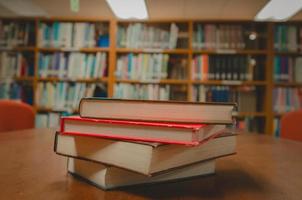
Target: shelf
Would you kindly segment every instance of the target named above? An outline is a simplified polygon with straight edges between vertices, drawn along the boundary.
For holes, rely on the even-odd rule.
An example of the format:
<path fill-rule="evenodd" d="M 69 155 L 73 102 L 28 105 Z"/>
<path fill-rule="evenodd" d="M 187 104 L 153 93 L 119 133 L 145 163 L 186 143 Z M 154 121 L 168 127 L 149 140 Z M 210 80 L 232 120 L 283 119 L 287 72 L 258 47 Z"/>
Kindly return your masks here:
<path fill-rule="evenodd" d="M 107 76 L 106 78 L 94 79 L 95 78 L 87 79 L 77 79 L 63 78 L 59 78 L 51 77 L 49 78 L 38 78 L 38 81 L 57 82 L 85 82 L 90 83 L 103 82 L 107 82 L 108 80 Z"/>
<path fill-rule="evenodd" d="M 239 86 L 246 85 L 265 86 L 267 82 L 265 81 L 246 81 L 230 80 L 206 80 L 202 81 L 200 80 L 197 80 L 193 81 L 193 84 L 197 84 L 212 85 L 230 85 Z"/>
<path fill-rule="evenodd" d="M 13 78 L 17 81 L 33 81 L 34 79 L 34 77 L 25 76 L 23 77 L 15 77 Z"/>
<path fill-rule="evenodd" d="M 21 77 L 0 77 L 1 80 L 5 80 L 20 81 L 33 81 L 34 79 L 34 77 L 27 76 L 23 76 Z"/>
<path fill-rule="evenodd" d="M 66 16 L 68 17 L 40 17 L 39 20 L 41 22 L 53 22 L 57 21 L 70 22 L 94 22 L 109 23 L 110 20 L 108 19 L 102 19 L 98 17 L 93 17 L 95 18 L 89 17 L 80 17 L 74 16 L 70 17 Z"/>
<path fill-rule="evenodd" d="M 189 52 L 189 50 L 187 49 L 151 49 L 153 48 L 147 49 L 149 48 L 139 49 L 123 48 L 117 48 L 116 51 L 118 53 L 158 53 L 175 54 L 188 54 Z"/>
<path fill-rule="evenodd" d="M 288 52 L 286 51 L 282 52 L 276 52 L 278 51 L 274 52 L 275 55 L 288 56 L 302 56 L 302 52 Z"/>
<path fill-rule="evenodd" d="M 281 82 L 279 83 L 274 83 L 274 86 L 277 87 L 302 87 L 302 83 L 287 82 Z"/>
<path fill-rule="evenodd" d="M 26 47 L 0 47 L 0 51 L 34 51 L 35 49 L 36 48 L 32 46 L 28 46 Z"/>
<path fill-rule="evenodd" d="M 266 113 L 264 112 L 241 112 L 237 113 L 233 113 L 233 116 L 236 117 L 265 117 L 266 115 Z"/>
<path fill-rule="evenodd" d="M 66 110 L 55 109 L 49 108 L 45 108 L 39 107 L 35 109 L 37 110 L 35 111 L 40 112 L 63 112 L 74 113 L 78 113 L 78 110 L 74 110 L 70 111 L 66 109 Z"/>
<path fill-rule="evenodd" d="M 181 84 L 186 84 L 189 82 L 186 80 L 168 79 L 154 80 L 127 80 L 117 79 L 115 80 L 117 83 L 121 83 L 138 84 L 169 84 L 173 85 L 174 84 L 178 85 Z"/>
<path fill-rule="evenodd" d="M 252 50 L 236 49 L 214 49 L 212 50 L 193 50 L 193 53 L 196 54 L 237 54 L 254 55 L 263 55 L 267 54 L 267 50 Z"/>
<path fill-rule="evenodd" d="M 55 48 L 45 47 L 41 47 L 37 49 L 42 52 L 80 52 L 87 53 L 104 52 L 109 52 L 109 48 L 101 48 L 97 47 L 91 48 Z"/>

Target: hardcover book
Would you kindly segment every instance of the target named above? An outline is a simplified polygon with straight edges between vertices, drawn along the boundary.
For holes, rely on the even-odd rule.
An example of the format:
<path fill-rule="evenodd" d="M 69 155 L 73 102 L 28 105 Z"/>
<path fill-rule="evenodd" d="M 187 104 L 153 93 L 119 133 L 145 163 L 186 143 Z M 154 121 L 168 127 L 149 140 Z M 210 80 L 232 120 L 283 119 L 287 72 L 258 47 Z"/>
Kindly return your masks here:
<path fill-rule="evenodd" d="M 203 142 L 209 138 L 221 134 L 225 129 L 225 125 L 190 124 L 178 123 L 158 122 L 115 120 L 98 119 L 88 118 L 82 118 L 78 116 L 61 117 L 61 129 L 60 131 L 62 134 L 73 135 L 94 136 L 99 137 L 117 139 L 142 141 L 166 143 L 190 145 L 197 145 Z"/>
<path fill-rule="evenodd" d="M 90 118 L 117 119 L 137 120 L 171 122 L 199 123 L 232 124 L 232 112 L 235 105 L 234 103 L 209 103 L 193 102 L 171 101 L 136 100 L 122 99 L 96 98 L 84 98 L 80 100 L 79 108 L 80 116 Z"/>
<path fill-rule="evenodd" d="M 150 177 L 126 170 L 111 166 L 106 166 L 102 164 L 73 158 L 68 158 L 68 172 L 76 177 L 78 177 L 87 181 L 92 184 L 105 190 L 110 189 L 127 186 L 133 185 L 144 184 L 149 184 L 162 182 L 173 181 L 199 176 L 213 174 L 215 173 L 215 162 L 214 160 L 198 163 L 192 165 L 177 169 L 173 170 L 151 177 Z"/>
<path fill-rule="evenodd" d="M 157 143 L 137 142 L 119 141 L 106 139 L 102 138 L 71 135 L 65 135 L 56 133 L 55 140 L 54 150 L 57 154 L 101 163 L 118 167 L 139 173 L 151 176 L 155 175 L 157 173 L 171 169 L 184 166 L 195 163 L 228 155 L 234 154 L 236 145 L 236 135 L 226 135 L 215 138 L 201 145 L 190 147 L 182 145 L 175 145 L 171 144 L 167 145 Z"/>

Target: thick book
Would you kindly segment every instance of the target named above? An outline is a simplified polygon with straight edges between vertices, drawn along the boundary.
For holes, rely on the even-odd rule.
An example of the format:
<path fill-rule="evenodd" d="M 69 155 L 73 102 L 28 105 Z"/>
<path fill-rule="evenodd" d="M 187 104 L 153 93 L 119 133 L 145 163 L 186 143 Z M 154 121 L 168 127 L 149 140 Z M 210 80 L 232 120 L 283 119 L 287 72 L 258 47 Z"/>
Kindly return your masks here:
<path fill-rule="evenodd" d="M 171 101 L 140 100 L 121 99 L 99 98 L 84 98 L 80 100 L 79 111 L 81 117 L 93 118 L 114 119 L 140 120 L 151 121 L 196 123 L 211 123 L 232 124 L 232 112 L 235 104 L 231 103 L 217 103 L 193 102 Z"/>
<path fill-rule="evenodd" d="M 163 182 L 177 181 L 198 176 L 210 175 L 215 173 L 215 160 L 206 161 L 181 168 L 173 170 L 151 177 L 140 174 L 112 166 L 108 166 L 98 163 L 77 159 L 72 158 L 68 158 L 68 172 L 76 177 L 86 181 L 91 184 L 101 188 L 105 190 L 128 186 L 138 185 L 143 184 L 153 184 Z"/>
<path fill-rule="evenodd" d="M 62 117 L 60 130 L 61 134 L 91 136 L 115 139 L 130 140 L 153 142 L 166 143 L 189 145 L 198 145 L 210 138 L 223 133 L 225 129 L 226 125 L 198 124 L 172 123 L 166 122 L 131 121 L 125 120 L 108 120 L 104 119 L 82 118 L 78 116 L 71 116 L 67 117 Z"/>
<path fill-rule="evenodd" d="M 57 154 L 76 158 L 98 162 L 108 165 L 111 165 L 132 171 L 151 176 L 157 173 L 210 159 L 218 158 L 219 157 L 234 154 L 236 145 L 236 135 L 221 136 L 213 139 L 201 145 L 189 147 L 189 146 L 168 144 L 166 145 L 158 143 L 136 142 L 110 140 L 102 138 L 71 135 L 65 135 L 56 133 L 55 139 L 54 150 Z"/>

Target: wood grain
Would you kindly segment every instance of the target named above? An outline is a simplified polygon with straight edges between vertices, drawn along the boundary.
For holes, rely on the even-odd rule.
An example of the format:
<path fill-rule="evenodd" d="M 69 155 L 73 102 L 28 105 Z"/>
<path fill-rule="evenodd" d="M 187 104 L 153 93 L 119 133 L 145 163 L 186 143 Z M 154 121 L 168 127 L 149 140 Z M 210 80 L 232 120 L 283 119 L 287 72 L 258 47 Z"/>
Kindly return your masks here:
<path fill-rule="evenodd" d="M 217 160 L 217 166 L 216 175 L 195 178 L 184 181 L 171 183 L 131 187 L 122 190 L 104 191 L 72 177 L 66 173 L 66 158 L 56 155 L 53 151 L 53 142 L 55 134 L 55 130 L 47 129 L 30 130 L 10 132 L 0 134 L 0 199 L 133 199 L 135 200 L 142 199 L 230 199 L 234 200 L 241 199 L 272 199 L 276 200 L 293 199 L 302 199 L 302 161 L 301 157 L 302 153 L 302 143 L 298 142 L 280 139 L 275 139 L 267 135 L 249 134 L 243 134 L 238 136 L 238 154 L 234 156 L 224 158 Z"/>

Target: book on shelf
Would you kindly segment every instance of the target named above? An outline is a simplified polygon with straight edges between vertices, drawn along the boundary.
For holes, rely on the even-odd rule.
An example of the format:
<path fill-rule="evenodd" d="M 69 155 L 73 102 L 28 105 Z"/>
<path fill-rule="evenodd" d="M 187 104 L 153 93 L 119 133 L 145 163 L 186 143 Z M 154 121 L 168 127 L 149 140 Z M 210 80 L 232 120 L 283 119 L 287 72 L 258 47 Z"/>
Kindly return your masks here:
<path fill-rule="evenodd" d="M 238 117 L 236 126 L 237 130 L 244 130 L 242 131 L 246 132 L 263 133 L 264 131 L 265 123 L 264 118 L 254 117 L 242 117 L 244 118 L 239 118 Z"/>
<path fill-rule="evenodd" d="M 18 100 L 22 101 L 31 105 L 33 105 L 33 100 L 34 96 L 33 87 L 32 83 L 21 83 L 15 82 L 11 80 L 5 80 L 4 82 L 0 81 L 0 99 L 11 99 Z"/>
<path fill-rule="evenodd" d="M 204 24 L 198 23 L 194 26 L 193 37 L 193 41 L 192 45 L 194 49 L 244 49 L 245 47 L 244 31 L 244 27 L 240 25 L 233 25 L 211 24 Z"/>
<path fill-rule="evenodd" d="M 61 117 L 61 126 L 60 130 L 61 134 L 72 135 L 92 136 L 104 138 L 125 140 L 140 141 L 153 142 L 188 145 L 199 145 L 205 142 L 211 138 L 217 136 L 225 131 L 225 125 L 215 125 L 197 124 L 162 122 L 137 121 L 129 120 L 111 120 L 87 118 L 82 118 L 78 116 Z"/>
<path fill-rule="evenodd" d="M 296 110 L 302 108 L 302 89 L 300 88 L 291 88 L 281 87 L 277 87 L 273 89 L 273 111 L 276 113 L 283 113 Z"/>
<path fill-rule="evenodd" d="M 302 57 L 297 57 L 279 56 L 275 56 L 274 59 L 274 81 L 279 82 L 299 83 L 302 83 L 302 70 L 301 66 L 302 62 Z"/>
<path fill-rule="evenodd" d="M 260 90 L 253 86 L 246 87 L 238 87 L 235 89 L 228 86 L 207 86 L 201 85 L 199 86 L 195 86 L 193 92 L 193 98 L 195 101 L 208 102 L 236 102 L 237 104 L 237 110 L 240 112 L 256 112 L 261 109 L 257 102 L 261 99 Z"/>
<path fill-rule="evenodd" d="M 276 116 L 273 121 L 273 135 L 276 137 L 280 137 L 280 118 L 276 118 Z"/>
<path fill-rule="evenodd" d="M 50 112 L 46 113 L 38 113 L 36 114 L 35 123 L 35 127 L 38 128 L 59 128 L 60 121 L 60 117 L 62 114 L 63 113 L 55 112 Z"/>
<path fill-rule="evenodd" d="M 264 66 L 260 59 L 249 56 L 235 55 L 237 56 L 223 55 L 225 56 L 219 55 L 211 55 L 204 54 L 200 55 L 197 55 L 193 57 L 192 64 L 192 78 L 195 80 L 238 80 L 243 81 L 264 80 L 263 73 L 259 72 L 261 68 L 260 66 Z"/>
<path fill-rule="evenodd" d="M 52 109 L 62 111 L 73 111 L 77 109 L 81 98 L 86 97 L 98 96 L 101 97 L 107 96 L 107 92 L 105 88 L 100 84 L 96 84 L 94 83 L 90 84 L 73 82 L 65 82 L 60 81 L 60 82 L 38 82 L 35 95 L 36 101 L 36 105 L 41 108 Z"/>
<path fill-rule="evenodd" d="M 8 48 L 8 49 L 21 46 L 34 46 L 35 44 L 35 24 L 33 20 L 31 21 L 20 21 L 8 20 L 2 19 L 4 20 L 0 20 L 0 48 Z"/>
<path fill-rule="evenodd" d="M 297 35 L 298 37 L 298 30 L 297 26 L 293 25 L 280 25 L 280 24 L 275 26 L 274 35 L 274 49 L 278 51 L 283 51 L 296 52 L 298 51 L 299 43 Z"/>
<path fill-rule="evenodd" d="M 117 65 L 115 75 L 117 79 L 127 80 L 154 81 L 159 81 L 162 79 L 182 79 L 182 80 L 186 79 L 187 63 L 187 58 L 184 56 L 178 56 L 166 54 L 156 53 L 142 53 L 136 54 L 130 53 L 128 54 L 119 56 L 117 60 Z"/>
<path fill-rule="evenodd" d="M 231 134 L 222 135 L 219 137 L 212 139 L 201 145 L 190 147 L 183 145 L 179 145 L 169 144 L 165 145 L 160 143 L 134 142 L 116 140 L 112 140 L 96 137 L 89 137 L 73 135 L 64 135 L 56 132 L 54 150 L 57 154 L 101 163 L 106 165 L 110 165 L 125 169 L 150 176 L 171 169 L 195 163 L 228 155 L 234 154 L 236 145 L 236 136 Z"/>
<path fill-rule="evenodd" d="M 48 22 L 43 22 L 39 23 L 38 32 L 38 45 L 41 47 L 50 47 L 70 49 L 86 48 L 99 47 L 108 47 L 109 43 L 108 31 L 108 27 L 107 23 L 102 23 L 80 22 L 60 22 L 56 21 L 52 23 Z"/>
<path fill-rule="evenodd" d="M 34 57 L 33 53 L 20 53 L 14 52 L 4 51 L 0 53 L 0 76 L 1 78 L 5 78 L 12 77 L 10 78 L 29 76 L 33 76 L 34 74 Z"/>
<path fill-rule="evenodd" d="M 117 46 L 121 48 L 137 48 L 160 49 L 174 49 L 178 47 L 178 36 L 180 29 L 177 24 L 173 23 L 168 23 L 163 26 L 159 27 L 151 25 L 147 25 L 142 23 L 132 23 L 127 26 L 120 24 L 118 25 L 117 38 Z"/>
<path fill-rule="evenodd" d="M 98 52 L 94 54 L 82 53 L 74 52 L 68 53 L 62 53 L 46 54 L 39 53 L 39 63 L 38 72 L 40 78 L 55 77 L 59 78 L 80 79 L 86 79 L 106 77 L 108 68 L 107 65 L 107 58 L 106 53 L 102 53 Z"/>
<path fill-rule="evenodd" d="M 114 85 L 114 93 L 113 97 L 119 99 L 128 99 L 149 100 L 165 100 L 182 101 L 186 101 L 187 99 L 187 89 L 186 85 L 161 84 L 160 85 L 158 81 L 145 81 L 147 82 L 141 81 L 143 82 L 135 83 L 136 84 L 128 83 L 118 83 Z"/>
<path fill-rule="evenodd" d="M 119 168 L 111 166 L 107 166 L 102 164 L 73 158 L 68 158 L 68 167 L 67 165 L 68 172 L 76 177 L 81 179 L 104 190 L 113 189 L 122 187 L 129 186 L 144 184 L 151 184 L 172 181 L 178 181 L 194 177 L 208 175 L 215 173 L 215 160 L 206 161 L 177 169 L 172 170 L 152 177 L 150 177 L 126 170 Z"/>
<path fill-rule="evenodd" d="M 235 103 L 217 103 L 170 101 L 157 101 L 139 100 L 121 99 L 99 98 L 84 98 L 80 100 L 79 108 L 80 116 L 83 117 L 93 118 L 114 119 L 140 120 L 151 121 L 174 122 L 197 123 L 216 123 L 228 124 L 232 123 L 232 111 L 235 107 Z"/>

